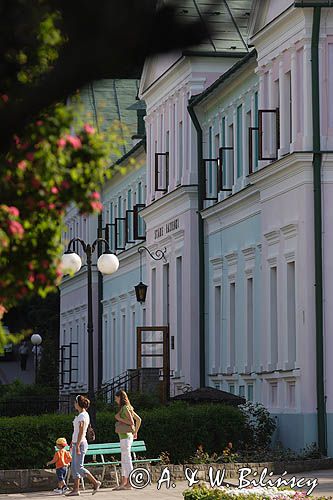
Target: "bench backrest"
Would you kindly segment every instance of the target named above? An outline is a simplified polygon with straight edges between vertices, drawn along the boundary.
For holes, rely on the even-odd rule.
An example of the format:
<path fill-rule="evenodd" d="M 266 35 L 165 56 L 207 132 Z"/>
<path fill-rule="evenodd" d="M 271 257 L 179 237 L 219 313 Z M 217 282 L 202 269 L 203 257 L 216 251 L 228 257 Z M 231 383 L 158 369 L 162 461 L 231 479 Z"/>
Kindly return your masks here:
<path fill-rule="evenodd" d="M 86 453 L 87 457 L 88 456 L 96 455 L 101 453 L 106 455 L 111 454 L 121 454 L 120 441 L 115 443 L 92 443 L 88 445 L 88 449 Z M 135 453 L 140 452 L 146 452 L 146 446 L 144 441 L 133 441 L 131 449 L 131 452 Z M 64 449 L 70 450 L 69 445 Z"/>
<path fill-rule="evenodd" d="M 121 454 L 121 449 L 120 444 L 118 441 L 117 443 L 89 444 L 89 446 L 86 455 L 89 456 L 97 454 L 113 455 L 114 454 Z M 137 442 L 133 442 L 131 449 L 131 453 L 146 452 L 146 447 L 144 441 L 139 441 Z"/>

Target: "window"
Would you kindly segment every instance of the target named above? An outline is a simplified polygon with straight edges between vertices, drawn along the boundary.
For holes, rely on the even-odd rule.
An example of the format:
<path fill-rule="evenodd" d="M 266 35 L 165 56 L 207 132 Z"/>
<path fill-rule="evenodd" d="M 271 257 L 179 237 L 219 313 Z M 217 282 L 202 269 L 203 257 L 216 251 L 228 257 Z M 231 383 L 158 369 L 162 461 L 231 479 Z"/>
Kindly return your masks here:
<path fill-rule="evenodd" d="M 214 162 L 208 162 L 208 177 L 207 175 L 208 183 L 208 192 L 210 196 L 213 194 L 213 170 L 215 166 Z M 209 129 L 208 142 L 208 157 L 209 159 L 213 159 L 213 129 L 210 125 Z"/>
<path fill-rule="evenodd" d="M 245 398 L 245 387 L 246 386 L 243 385 L 239 386 L 239 396 Z"/>
<path fill-rule="evenodd" d="M 178 147 L 179 157 L 178 161 L 179 173 L 179 178 L 178 176 L 179 182 L 177 183 L 181 184 L 183 173 L 183 153 L 184 155 L 183 146 L 183 121 L 179 122 L 179 128 L 178 132 L 179 134 Z"/>
<path fill-rule="evenodd" d="M 127 370 L 126 369 L 127 365 L 126 364 L 126 344 L 127 346 L 126 337 L 126 315 L 124 314 L 122 314 L 122 337 L 121 341 L 122 349 L 122 364 L 121 371 Z"/>
<path fill-rule="evenodd" d="M 177 292 L 176 290 L 177 296 L 177 369 L 180 370 L 182 369 L 182 330 L 183 308 L 183 292 L 182 288 L 183 284 L 182 267 L 182 257 L 180 256 L 176 258 L 176 282 Z"/>
<path fill-rule="evenodd" d="M 156 268 L 153 268 L 151 272 L 151 298 L 152 296 L 151 303 L 152 325 L 153 326 L 157 325 L 156 324 Z"/>
<path fill-rule="evenodd" d="M 270 270 L 270 355 L 271 359 L 272 367 L 276 366 L 278 359 L 278 322 L 277 309 L 278 305 L 277 296 L 277 267 L 271 267 Z"/>
<path fill-rule="evenodd" d="M 119 221 L 118 226 L 118 235 L 116 235 L 117 242 L 117 246 L 119 247 L 123 247 L 123 226 L 122 221 Z M 120 196 L 118 199 L 118 218 L 122 218 L 122 199 Z"/>
<path fill-rule="evenodd" d="M 221 328 L 222 324 L 221 319 L 221 286 L 216 286 L 215 289 L 214 299 L 215 321 L 215 344 L 214 348 L 215 360 L 215 368 L 219 368 L 221 365 L 220 355 L 221 333 Z"/>
<path fill-rule="evenodd" d="M 254 170 L 258 170 L 258 156 L 259 152 L 258 147 L 258 132 L 257 130 L 254 134 L 255 139 L 254 142 L 253 148 L 254 152 Z M 254 127 L 258 127 L 258 92 L 255 92 L 254 97 Z"/>
<path fill-rule="evenodd" d="M 229 315 L 229 320 L 230 324 L 229 329 L 229 336 L 230 346 L 229 350 L 230 366 L 233 370 L 235 366 L 235 309 L 235 283 L 230 283 L 230 301 L 229 308 L 230 306 Z"/>
<path fill-rule="evenodd" d="M 286 108 L 286 128 L 287 128 L 286 132 L 287 138 L 290 144 L 292 141 L 292 100 L 291 79 L 291 71 L 287 72 L 285 76 L 286 80 L 285 85 L 286 83 L 286 101 L 287 99 Z"/>
<path fill-rule="evenodd" d="M 226 132 L 226 121 L 225 117 L 222 118 L 221 131 L 221 147 L 225 147 L 226 145 L 226 136 L 225 138 Z M 222 183 L 223 187 L 226 186 L 227 182 L 225 164 L 225 153 L 224 153 L 222 161 L 222 169 L 223 167 L 222 176 Z"/>
<path fill-rule="evenodd" d="M 120 373 L 119 366 L 118 366 L 117 345 L 117 340 L 116 335 L 117 337 L 116 321 L 116 317 L 113 317 L 112 322 L 112 355 L 113 363 L 112 361 L 113 371 L 113 377 L 114 377 Z"/>
<path fill-rule="evenodd" d="M 287 385 L 287 404 L 289 408 L 295 408 L 296 404 L 296 385 L 294 381 L 292 382 L 288 382 Z"/>
<path fill-rule="evenodd" d="M 235 385 L 233 384 L 229 384 L 229 393 L 234 394 L 235 394 Z"/>
<path fill-rule="evenodd" d="M 287 265 L 287 279 L 286 283 L 287 287 L 286 293 L 287 301 L 287 320 L 288 342 L 288 362 L 295 366 L 296 356 L 296 301 L 295 278 L 295 262 L 288 262 Z"/>
<path fill-rule="evenodd" d="M 242 137 L 243 131 L 243 119 L 242 115 L 243 111 L 243 105 L 241 105 L 237 107 L 237 176 L 238 178 L 242 176 L 243 170 L 243 141 Z"/>
<path fill-rule="evenodd" d="M 252 368 L 253 362 L 253 323 L 254 319 L 253 302 L 253 278 L 248 278 L 247 281 L 247 339 L 247 366 Z"/>
<path fill-rule="evenodd" d="M 228 180 L 227 182 L 229 187 L 232 188 L 232 187 L 234 183 L 234 154 L 233 150 L 231 150 L 227 152 L 229 157 L 228 162 Z M 232 123 L 228 128 L 228 147 L 233 147 L 234 145 L 234 127 Z"/>
<path fill-rule="evenodd" d="M 253 388 L 253 384 L 248 384 L 247 389 L 247 398 L 249 401 L 253 401 L 253 395 L 254 391 Z"/>
<path fill-rule="evenodd" d="M 221 388 L 220 382 L 214 382 L 214 388 L 218 390 L 222 389 Z"/>
<path fill-rule="evenodd" d="M 270 383 L 270 406 L 273 407 L 277 407 L 278 403 L 278 386 L 277 382 L 274 382 Z"/>
<path fill-rule="evenodd" d="M 163 264 L 163 320 L 165 324 L 169 324 L 169 264 L 165 264 L 164 266 Z"/>

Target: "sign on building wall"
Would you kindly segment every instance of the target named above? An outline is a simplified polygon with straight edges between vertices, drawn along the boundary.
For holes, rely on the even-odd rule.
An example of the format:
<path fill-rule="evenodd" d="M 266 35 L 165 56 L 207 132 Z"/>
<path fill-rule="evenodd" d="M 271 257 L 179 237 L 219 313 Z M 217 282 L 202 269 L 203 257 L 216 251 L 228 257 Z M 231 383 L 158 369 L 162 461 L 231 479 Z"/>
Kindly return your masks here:
<path fill-rule="evenodd" d="M 158 239 L 179 228 L 179 218 L 167 223 L 163 226 L 158 227 L 154 232 L 154 240 Z"/>

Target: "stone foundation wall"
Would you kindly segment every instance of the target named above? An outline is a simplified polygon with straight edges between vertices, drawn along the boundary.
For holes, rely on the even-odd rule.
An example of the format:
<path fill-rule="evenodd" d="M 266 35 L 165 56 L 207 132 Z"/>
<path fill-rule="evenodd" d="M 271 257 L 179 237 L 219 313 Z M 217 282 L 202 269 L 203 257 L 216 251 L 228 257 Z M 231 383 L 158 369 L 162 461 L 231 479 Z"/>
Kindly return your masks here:
<path fill-rule="evenodd" d="M 259 473 L 266 467 L 270 473 L 281 474 L 285 471 L 289 473 L 298 473 L 313 470 L 328 469 L 333 468 L 333 459 L 330 458 L 326 459 L 322 459 L 287 462 L 240 463 L 220 464 L 157 465 L 136 465 L 136 468 L 141 467 L 147 469 L 152 482 L 157 482 L 160 478 L 165 467 L 169 469 L 172 481 L 185 481 L 184 468 L 189 467 L 192 471 L 197 470 L 197 478 L 201 480 L 208 481 L 209 468 L 213 467 L 215 471 L 225 469 L 225 479 L 238 480 L 238 470 L 243 467 L 247 467 Z M 31 491 L 44 491 L 51 490 L 56 487 L 57 482 L 55 470 L 42 469 L 40 470 L 0 470 L 0 493 L 19 493 Z M 110 466 L 106 466 L 103 482 L 103 487 L 110 487 L 116 484 L 115 472 L 114 468 Z M 98 479 L 102 479 L 103 467 L 95 467 L 90 469 Z M 86 488 L 90 487 L 86 481 Z"/>

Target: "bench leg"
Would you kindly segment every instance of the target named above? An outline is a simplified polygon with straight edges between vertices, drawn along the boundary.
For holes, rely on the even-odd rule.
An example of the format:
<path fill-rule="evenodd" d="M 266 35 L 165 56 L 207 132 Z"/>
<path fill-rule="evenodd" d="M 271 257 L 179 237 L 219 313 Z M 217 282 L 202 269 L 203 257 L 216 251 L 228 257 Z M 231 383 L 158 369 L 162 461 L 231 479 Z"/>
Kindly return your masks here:
<path fill-rule="evenodd" d="M 115 473 L 117 486 L 119 486 L 119 481 L 117 467 L 118 466 L 114 466 L 114 471 Z"/>
<path fill-rule="evenodd" d="M 85 490 L 84 478 L 82 477 L 81 476 L 81 481 L 82 489 Z"/>

